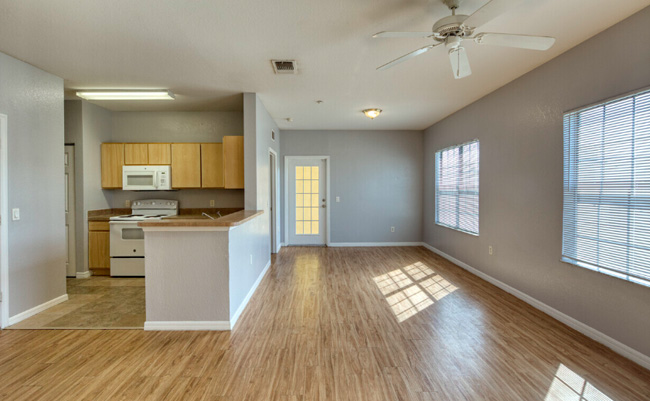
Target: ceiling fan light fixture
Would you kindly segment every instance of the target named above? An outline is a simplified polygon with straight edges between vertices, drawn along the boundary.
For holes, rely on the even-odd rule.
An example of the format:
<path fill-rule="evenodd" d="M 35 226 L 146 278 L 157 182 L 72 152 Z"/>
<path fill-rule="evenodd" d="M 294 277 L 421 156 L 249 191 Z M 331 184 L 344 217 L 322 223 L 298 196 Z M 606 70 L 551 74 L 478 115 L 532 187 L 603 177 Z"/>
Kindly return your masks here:
<path fill-rule="evenodd" d="M 141 90 L 85 90 L 77 91 L 76 95 L 81 98 L 87 100 L 175 100 L 175 95 L 170 91 L 165 89 L 155 90 Z"/>
<path fill-rule="evenodd" d="M 380 115 L 380 114 L 382 111 L 381 109 L 375 108 L 370 108 L 372 109 L 367 109 L 363 110 L 363 112 L 368 118 L 373 119 Z"/>

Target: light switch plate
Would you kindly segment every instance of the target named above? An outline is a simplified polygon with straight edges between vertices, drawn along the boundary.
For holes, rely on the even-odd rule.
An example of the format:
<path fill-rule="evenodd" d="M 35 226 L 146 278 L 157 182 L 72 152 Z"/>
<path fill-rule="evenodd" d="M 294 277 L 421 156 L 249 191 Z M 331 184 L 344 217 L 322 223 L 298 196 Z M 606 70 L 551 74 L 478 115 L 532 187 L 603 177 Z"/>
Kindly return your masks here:
<path fill-rule="evenodd" d="M 214 207 L 215 205 L 215 200 L 210 200 L 209 205 L 211 206 L 209 207 Z"/>
<path fill-rule="evenodd" d="M 340 197 L 338 196 L 337 195 L 336 200 L 337 203 L 340 202 Z"/>
<path fill-rule="evenodd" d="M 131 207 L 131 201 L 129 200 L 125 200 L 125 207 L 127 208 Z"/>
<path fill-rule="evenodd" d="M 12 211 L 12 220 L 15 221 L 20 220 L 20 212 L 19 208 L 13 208 Z"/>

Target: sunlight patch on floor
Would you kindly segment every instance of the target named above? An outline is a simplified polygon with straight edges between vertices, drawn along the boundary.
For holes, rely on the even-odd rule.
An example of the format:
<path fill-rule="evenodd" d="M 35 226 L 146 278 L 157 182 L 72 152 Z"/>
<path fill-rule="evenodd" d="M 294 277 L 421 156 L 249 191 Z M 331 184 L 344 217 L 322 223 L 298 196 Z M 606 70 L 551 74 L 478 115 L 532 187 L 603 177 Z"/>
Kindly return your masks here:
<path fill-rule="evenodd" d="M 545 401 L 609 401 L 614 401 L 573 371 L 561 363 L 546 395 Z"/>
<path fill-rule="evenodd" d="M 430 268 L 421 262 L 417 262 L 407 266 L 373 278 L 400 323 L 415 315 L 457 289 L 441 276 L 437 274 Z"/>

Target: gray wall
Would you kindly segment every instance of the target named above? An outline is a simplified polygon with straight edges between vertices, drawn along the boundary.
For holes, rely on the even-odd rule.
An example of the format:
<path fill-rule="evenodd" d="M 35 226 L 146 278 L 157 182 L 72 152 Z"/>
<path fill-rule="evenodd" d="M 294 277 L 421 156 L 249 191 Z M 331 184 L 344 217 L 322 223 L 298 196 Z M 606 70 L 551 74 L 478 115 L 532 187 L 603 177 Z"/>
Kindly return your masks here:
<path fill-rule="evenodd" d="M 228 231 L 147 231 L 145 235 L 146 314 L 147 321 L 230 321 L 229 302 Z"/>
<path fill-rule="evenodd" d="M 112 142 L 221 142 L 223 136 L 236 135 L 243 135 L 243 112 L 112 112 Z M 215 200 L 215 207 L 244 207 L 244 190 L 203 189 L 201 190 L 185 190 L 153 193 L 154 197 L 179 200 L 181 208 L 191 208 L 210 207 L 210 200 Z M 112 190 L 113 196 L 111 206 L 115 208 L 125 208 L 125 201 L 152 198 L 152 192 L 141 192 Z"/>
<path fill-rule="evenodd" d="M 230 320 L 232 321 L 235 314 L 242 304 L 251 289 L 270 260 L 269 255 L 269 248 L 268 219 L 266 213 L 242 225 L 234 227 L 229 233 L 228 242 L 229 268 L 229 290 Z"/>
<path fill-rule="evenodd" d="M 0 113 L 8 115 L 8 209 L 20 208 L 21 220 L 12 222 L 7 216 L 2 216 L 9 229 L 9 316 L 13 316 L 60 296 L 66 294 L 65 269 L 66 252 L 64 202 L 64 119 L 63 80 L 0 52 Z"/>
<path fill-rule="evenodd" d="M 87 240 L 84 237 L 88 227 L 84 223 L 84 197 L 83 174 L 83 136 L 82 113 L 82 102 L 74 100 L 66 100 L 64 106 L 64 132 L 65 144 L 71 144 L 75 145 L 75 223 L 76 243 L 75 247 L 76 257 L 76 264 L 75 271 L 80 272 L 86 271 L 85 244 Z"/>
<path fill-rule="evenodd" d="M 112 192 L 101 188 L 101 143 L 111 141 L 112 130 L 111 112 L 88 102 L 79 100 L 67 100 L 65 104 L 65 143 L 75 145 L 76 223 L 76 238 L 77 272 L 83 272 L 88 271 L 88 211 L 111 208 Z"/>
<path fill-rule="evenodd" d="M 562 115 L 564 111 L 650 85 L 650 7 L 638 13 L 427 129 L 425 136 L 425 166 L 424 239 L 427 243 L 456 258 L 645 354 L 650 356 L 650 289 L 561 262 L 563 167 L 563 138 Z M 476 237 L 434 225 L 434 152 L 474 138 L 480 139 L 480 236 Z M 494 256 L 488 256 L 488 245 L 494 246 Z"/>
<path fill-rule="evenodd" d="M 266 234 L 263 253 L 269 256 L 266 261 L 270 260 L 271 249 L 270 240 L 270 215 L 269 211 L 270 201 L 270 172 L 269 149 L 273 149 L 280 156 L 280 130 L 256 93 L 244 93 L 244 139 L 245 173 L 245 208 L 251 210 L 265 210 L 262 216 L 263 224 L 262 229 Z M 276 133 L 276 139 L 272 140 L 272 130 Z"/>
<path fill-rule="evenodd" d="M 102 190 L 101 185 L 101 143 L 110 142 L 112 133 L 111 112 L 105 109 L 82 100 L 83 158 L 83 171 L 82 178 L 75 176 L 76 184 L 83 182 L 83 232 L 82 236 L 84 243 L 83 272 L 88 271 L 88 210 L 106 209 L 111 207 L 113 194 L 111 190 Z"/>
<path fill-rule="evenodd" d="M 284 157 L 295 155 L 319 155 L 330 156 L 331 192 L 330 196 L 331 242 L 336 243 L 359 242 L 420 242 L 422 238 L 423 135 L 421 131 L 282 131 L 281 162 L 284 182 Z M 282 218 L 283 241 L 287 242 Z M 395 226 L 395 232 L 390 232 L 390 226 Z M 334 202 L 339 195 L 340 203 Z M 284 206 L 284 184 L 282 194 Z"/>

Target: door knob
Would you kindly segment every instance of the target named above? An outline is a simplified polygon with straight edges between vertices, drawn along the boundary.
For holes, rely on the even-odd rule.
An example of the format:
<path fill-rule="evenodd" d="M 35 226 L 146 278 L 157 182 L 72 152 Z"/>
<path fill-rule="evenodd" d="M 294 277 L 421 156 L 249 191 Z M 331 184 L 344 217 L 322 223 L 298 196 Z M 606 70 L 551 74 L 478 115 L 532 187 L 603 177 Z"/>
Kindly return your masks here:
<path fill-rule="evenodd" d="M 326 208 L 326 205 L 323 205 L 320 207 L 325 208 Z"/>

